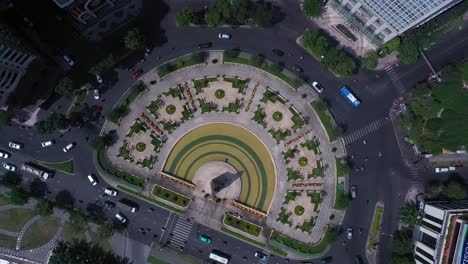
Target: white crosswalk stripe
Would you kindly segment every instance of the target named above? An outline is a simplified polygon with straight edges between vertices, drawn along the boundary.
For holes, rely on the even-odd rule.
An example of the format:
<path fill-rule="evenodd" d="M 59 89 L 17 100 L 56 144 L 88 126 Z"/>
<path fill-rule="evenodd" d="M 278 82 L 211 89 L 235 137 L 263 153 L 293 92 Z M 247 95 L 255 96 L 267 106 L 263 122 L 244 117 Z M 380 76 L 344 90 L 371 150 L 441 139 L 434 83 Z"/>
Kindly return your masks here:
<path fill-rule="evenodd" d="M 404 86 L 394 69 L 392 65 L 389 65 L 385 67 L 385 70 L 395 88 L 397 89 L 397 95 L 400 97 L 406 94 L 406 90 Z"/>
<path fill-rule="evenodd" d="M 172 231 L 172 235 L 170 239 L 170 242 L 168 246 L 169 247 L 176 250 L 179 250 L 185 246 L 185 243 L 188 239 L 192 229 L 193 224 L 192 223 L 187 221 L 187 219 L 183 217 L 179 217 L 177 220 L 174 230 Z"/>
<path fill-rule="evenodd" d="M 378 130 L 382 127 L 390 123 L 390 120 L 383 119 L 379 119 L 372 122 L 366 126 L 355 131 L 345 136 L 344 136 L 343 140 L 345 144 L 349 144 L 358 140 L 364 137 L 369 134 L 374 132 Z"/>

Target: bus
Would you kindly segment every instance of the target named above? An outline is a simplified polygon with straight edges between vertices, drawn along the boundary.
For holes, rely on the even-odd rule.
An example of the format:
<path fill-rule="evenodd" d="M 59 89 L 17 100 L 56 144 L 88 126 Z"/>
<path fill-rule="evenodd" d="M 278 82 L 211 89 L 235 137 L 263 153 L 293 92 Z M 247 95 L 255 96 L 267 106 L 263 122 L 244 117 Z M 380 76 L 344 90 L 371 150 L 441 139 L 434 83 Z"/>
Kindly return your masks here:
<path fill-rule="evenodd" d="M 340 92 L 354 107 L 358 107 L 360 104 L 361 103 L 346 86 L 344 86 L 340 88 Z"/>
<path fill-rule="evenodd" d="M 226 264 L 228 263 L 231 256 L 218 250 L 212 250 L 209 256 L 209 258 L 216 261 L 220 263 Z"/>
<path fill-rule="evenodd" d="M 32 163 L 23 163 L 20 168 L 21 168 L 21 170 L 28 172 L 37 176 L 41 178 L 41 180 L 46 181 L 51 175 L 52 174 L 44 170 L 38 166 Z"/>

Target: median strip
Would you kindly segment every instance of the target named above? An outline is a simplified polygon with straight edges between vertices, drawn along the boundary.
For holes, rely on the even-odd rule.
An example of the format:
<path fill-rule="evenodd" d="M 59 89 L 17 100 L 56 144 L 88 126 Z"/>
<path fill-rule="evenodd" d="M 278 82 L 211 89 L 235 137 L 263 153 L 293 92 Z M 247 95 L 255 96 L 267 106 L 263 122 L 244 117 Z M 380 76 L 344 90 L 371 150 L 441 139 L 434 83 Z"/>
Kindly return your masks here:
<path fill-rule="evenodd" d="M 259 226 L 245 220 L 233 216 L 229 214 L 225 214 L 223 221 L 224 224 L 232 227 L 248 234 L 258 237 L 262 231 L 262 227 Z"/>
<path fill-rule="evenodd" d="M 374 245 L 378 242 L 379 234 L 379 228 L 380 226 L 383 213 L 383 205 L 377 205 L 374 212 L 371 229 L 368 242 L 368 249 L 373 249 Z"/>
<path fill-rule="evenodd" d="M 155 184 L 152 191 L 152 195 L 162 199 L 179 206 L 182 207 L 186 208 L 190 205 L 191 199 L 187 197 L 168 189 L 161 186 Z"/>
<path fill-rule="evenodd" d="M 230 230 L 224 227 L 221 227 L 220 230 L 225 233 L 229 235 L 243 240 L 251 244 L 264 248 L 266 247 L 266 244 L 263 243 L 247 237 L 243 235 L 236 232 Z"/>
<path fill-rule="evenodd" d="M 53 169 L 64 172 L 65 173 L 74 175 L 74 164 L 73 160 L 69 160 L 67 161 L 55 163 L 39 163 L 42 165 L 48 168 Z"/>
<path fill-rule="evenodd" d="M 130 189 L 121 185 L 117 185 L 117 188 L 122 190 L 128 193 L 143 199 L 158 206 L 169 210 L 179 214 L 184 214 L 184 211 L 171 206 L 167 204 L 152 198 L 144 195 L 136 191 Z"/>

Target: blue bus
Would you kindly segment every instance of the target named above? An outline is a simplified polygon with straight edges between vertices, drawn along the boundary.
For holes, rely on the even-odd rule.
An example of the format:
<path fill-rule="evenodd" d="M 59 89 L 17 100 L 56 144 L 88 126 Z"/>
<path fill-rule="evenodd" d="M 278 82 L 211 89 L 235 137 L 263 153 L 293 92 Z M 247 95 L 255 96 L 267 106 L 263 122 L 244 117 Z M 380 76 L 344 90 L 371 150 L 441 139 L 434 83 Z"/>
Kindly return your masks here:
<path fill-rule="evenodd" d="M 340 92 L 354 107 L 358 107 L 360 104 L 361 103 L 352 93 L 346 86 L 344 86 L 340 88 Z"/>

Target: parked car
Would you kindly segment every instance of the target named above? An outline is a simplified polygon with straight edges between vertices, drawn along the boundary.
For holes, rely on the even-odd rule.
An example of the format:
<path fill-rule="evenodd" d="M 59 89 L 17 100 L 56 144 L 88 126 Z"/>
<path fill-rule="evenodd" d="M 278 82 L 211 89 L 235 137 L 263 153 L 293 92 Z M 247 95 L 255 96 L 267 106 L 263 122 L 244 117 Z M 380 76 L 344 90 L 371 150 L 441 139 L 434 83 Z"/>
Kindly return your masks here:
<path fill-rule="evenodd" d="M 105 193 L 110 195 L 113 196 L 117 196 L 118 192 L 118 191 L 115 190 L 110 188 L 106 188 L 104 191 Z"/>
<path fill-rule="evenodd" d="M 436 167 L 435 169 L 435 173 L 442 173 L 449 172 L 449 168 L 447 167 Z"/>
<path fill-rule="evenodd" d="M 75 144 L 76 143 L 70 143 L 64 147 L 63 150 L 65 153 L 68 152 L 73 148 L 74 148 Z"/>
<path fill-rule="evenodd" d="M 54 140 L 50 140 L 48 141 L 42 142 L 41 145 L 43 148 L 51 146 L 55 143 Z"/>
<path fill-rule="evenodd" d="M 101 84 L 102 82 L 103 84 L 103 79 L 101 75 L 97 74 L 96 77 L 97 82 Z"/>
<path fill-rule="evenodd" d="M 93 186 L 96 186 L 97 185 L 97 181 L 95 176 L 92 174 L 91 174 L 87 176 L 88 179 Z"/>
<path fill-rule="evenodd" d="M 268 259 L 268 256 L 265 254 L 261 252 L 256 252 L 255 255 L 255 257 L 259 258 L 260 260 L 265 261 Z"/>
<path fill-rule="evenodd" d="M 331 256 L 327 256 L 329 257 L 322 258 L 320 261 L 320 263 L 324 264 L 325 263 L 330 263 L 333 259 L 333 257 Z"/>
<path fill-rule="evenodd" d="M 100 93 L 99 89 L 94 89 L 93 93 L 94 97 L 94 99 L 99 100 L 100 98 Z"/>
<path fill-rule="evenodd" d="M 203 235 L 201 235 L 199 239 L 201 242 L 209 244 L 213 241 L 212 240 L 210 237 Z"/>
<path fill-rule="evenodd" d="M 10 163 L 3 163 L 3 166 L 6 170 L 14 172 L 12 171 L 16 171 L 16 166 Z"/>
<path fill-rule="evenodd" d="M 231 35 L 226 33 L 219 33 L 218 37 L 221 39 L 230 39 L 231 37 Z"/>
<path fill-rule="evenodd" d="M 312 84 L 313 88 L 319 93 L 322 93 L 323 92 L 323 88 L 318 82 L 314 81 Z"/>
<path fill-rule="evenodd" d="M 347 232 L 347 237 L 350 241 L 352 239 L 353 235 L 353 231 L 352 227 L 348 227 Z"/>
<path fill-rule="evenodd" d="M 352 199 L 356 199 L 357 195 L 357 187 L 356 185 L 352 185 L 351 188 L 351 197 Z"/>
<path fill-rule="evenodd" d="M 294 70 L 300 73 L 301 73 L 304 71 L 300 66 L 296 65 L 295 65 L 291 68 Z"/>
<path fill-rule="evenodd" d="M 19 150 L 23 148 L 23 144 L 21 143 L 16 142 L 12 141 L 10 141 L 8 145 L 10 148 Z"/>
<path fill-rule="evenodd" d="M 143 70 L 140 69 L 135 71 L 132 73 L 132 78 L 135 79 L 136 79 L 143 74 Z"/>
<path fill-rule="evenodd" d="M 283 56 L 284 54 L 284 52 L 278 49 L 273 49 L 272 52 L 273 53 L 278 56 Z"/>
<path fill-rule="evenodd" d="M 114 216 L 122 223 L 126 223 L 127 219 L 125 215 L 120 212 L 119 212 Z"/>
<path fill-rule="evenodd" d="M 212 46 L 212 42 L 205 42 L 207 43 L 202 43 L 198 44 L 198 48 L 200 49 L 209 48 Z"/>
<path fill-rule="evenodd" d="M 68 65 L 70 66 L 74 66 L 75 64 L 75 63 L 69 56 L 65 55 L 64 54 L 63 58 Z"/>
<path fill-rule="evenodd" d="M 2 158 L 6 159 L 10 157 L 10 154 L 6 152 L 0 151 L 0 158 Z"/>

